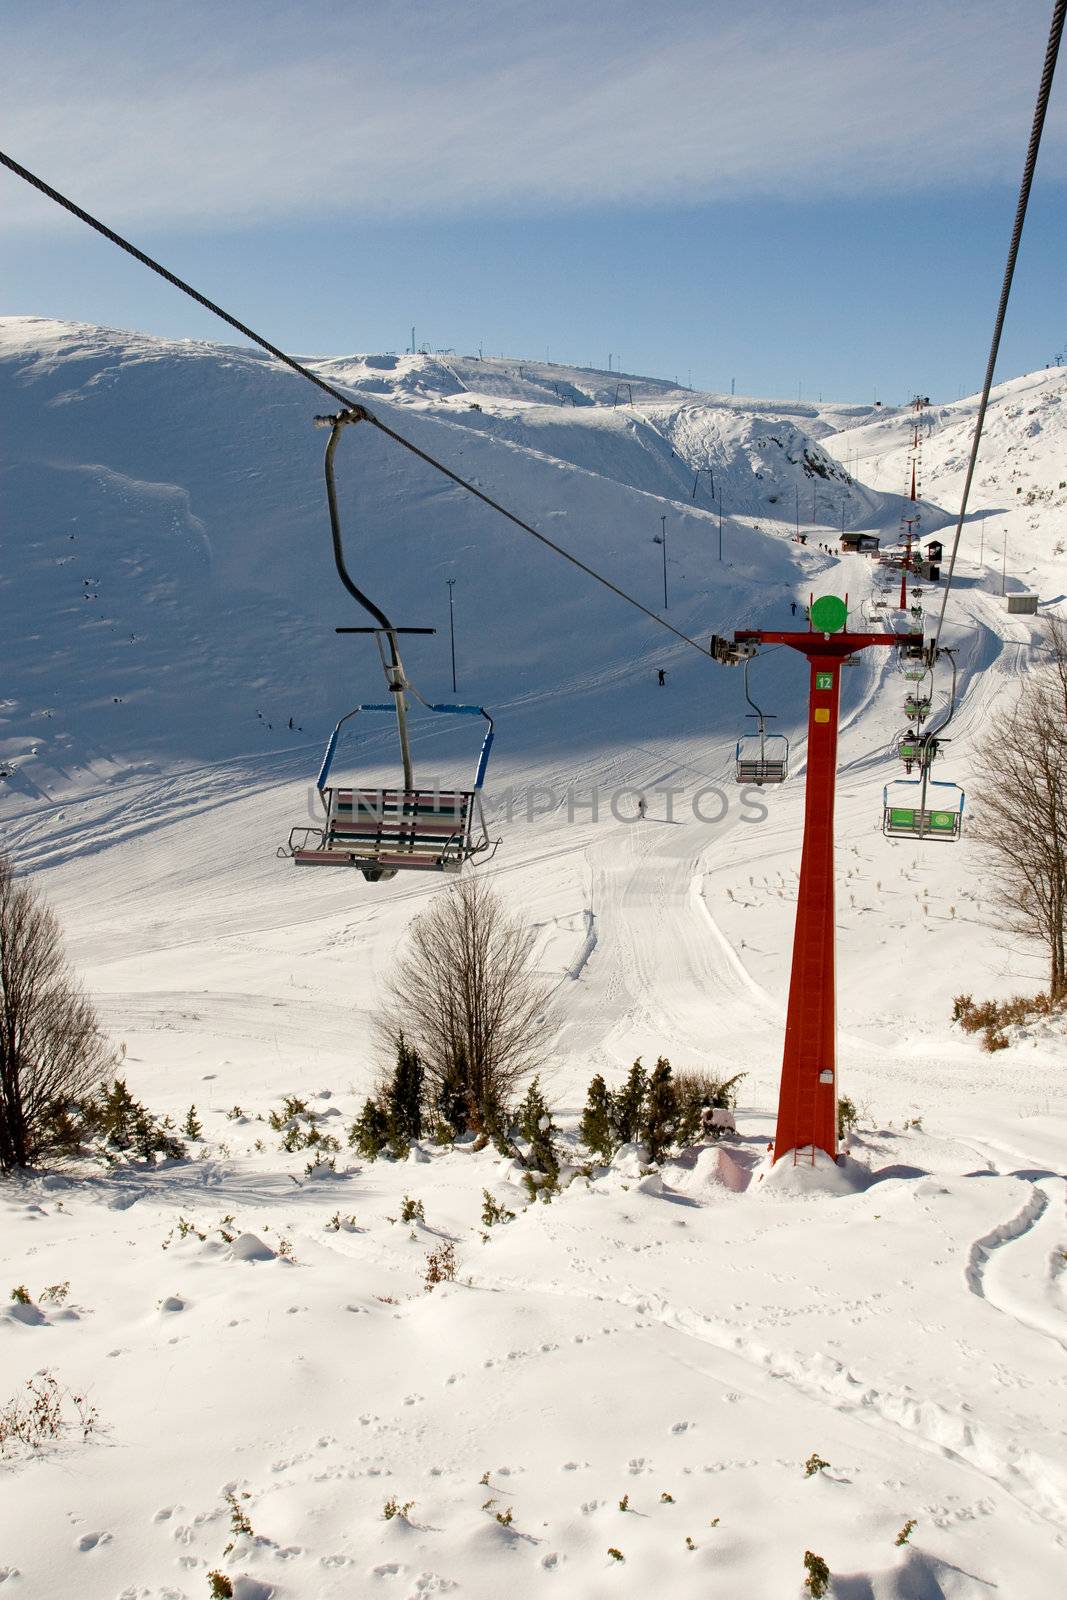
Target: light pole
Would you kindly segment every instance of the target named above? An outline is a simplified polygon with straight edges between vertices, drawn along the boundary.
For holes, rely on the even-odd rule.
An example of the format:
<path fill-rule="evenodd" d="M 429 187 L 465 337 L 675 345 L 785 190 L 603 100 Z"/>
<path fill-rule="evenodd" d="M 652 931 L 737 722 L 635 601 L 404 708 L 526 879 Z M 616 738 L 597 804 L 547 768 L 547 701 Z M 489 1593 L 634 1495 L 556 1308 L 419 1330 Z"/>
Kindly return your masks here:
<path fill-rule="evenodd" d="M 453 693 L 457 692 L 454 617 L 453 591 L 456 580 L 453 576 L 447 580 L 449 592 L 449 607 L 452 687 Z"/>
<path fill-rule="evenodd" d="M 663 559 L 663 577 L 664 599 L 664 609 L 668 609 L 667 578 L 667 556 L 666 533 L 666 515 L 661 515 L 661 539 Z"/>

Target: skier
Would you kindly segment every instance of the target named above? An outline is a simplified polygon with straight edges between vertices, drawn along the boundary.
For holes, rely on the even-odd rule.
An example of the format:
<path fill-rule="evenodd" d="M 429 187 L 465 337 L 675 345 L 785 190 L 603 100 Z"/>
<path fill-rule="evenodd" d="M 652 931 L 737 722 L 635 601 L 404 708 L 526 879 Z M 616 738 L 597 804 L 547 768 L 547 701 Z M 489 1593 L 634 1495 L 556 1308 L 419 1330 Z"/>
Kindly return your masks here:
<path fill-rule="evenodd" d="M 797 605 L 795 601 L 791 601 L 791 614 L 795 617 L 797 610 Z"/>
<path fill-rule="evenodd" d="M 646 817 L 647 803 L 646 799 L 643 795 L 638 798 L 638 817 L 643 820 Z"/>
<path fill-rule="evenodd" d="M 658 669 L 658 685 L 662 687 L 666 685 L 666 680 L 665 669 Z"/>

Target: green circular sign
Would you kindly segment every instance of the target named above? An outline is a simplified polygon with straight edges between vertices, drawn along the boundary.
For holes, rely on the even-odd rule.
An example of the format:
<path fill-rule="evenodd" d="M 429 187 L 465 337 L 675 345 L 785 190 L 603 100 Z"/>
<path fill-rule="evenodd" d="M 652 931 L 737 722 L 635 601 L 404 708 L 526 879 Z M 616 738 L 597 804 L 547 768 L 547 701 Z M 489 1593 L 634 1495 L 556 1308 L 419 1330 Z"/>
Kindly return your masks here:
<path fill-rule="evenodd" d="M 815 600 L 811 606 L 810 617 L 813 628 L 817 631 L 825 633 L 836 633 L 844 628 L 847 618 L 847 608 L 845 603 L 840 597 L 833 595 L 826 595 Z"/>

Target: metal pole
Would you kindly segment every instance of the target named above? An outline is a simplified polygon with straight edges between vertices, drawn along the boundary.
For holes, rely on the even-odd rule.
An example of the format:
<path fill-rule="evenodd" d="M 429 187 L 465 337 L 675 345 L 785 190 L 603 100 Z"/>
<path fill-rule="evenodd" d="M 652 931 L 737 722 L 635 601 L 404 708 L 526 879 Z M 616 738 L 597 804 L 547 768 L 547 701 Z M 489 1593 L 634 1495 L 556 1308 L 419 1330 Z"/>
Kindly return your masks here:
<path fill-rule="evenodd" d="M 456 580 L 454 577 L 447 580 L 449 592 L 450 641 L 451 649 L 452 689 L 455 694 L 457 690 L 455 644 L 453 590 Z"/>
<path fill-rule="evenodd" d="M 799 536 L 799 488 L 795 484 L 795 513 L 796 531 Z"/>
<path fill-rule="evenodd" d="M 719 508 L 719 526 L 718 530 L 719 538 L 719 548 L 718 557 L 720 562 L 722 562 L 723 556 L 723 520 L 722 491 L 720 485 Z"/>
<path fill-rule="evenodd" d="M 667 557 L 666 534 L 666 515 L 661 515 L 661 522 L 662 535 L 663 567 L 664 609 L 668 609 L 667 578 Z"/>

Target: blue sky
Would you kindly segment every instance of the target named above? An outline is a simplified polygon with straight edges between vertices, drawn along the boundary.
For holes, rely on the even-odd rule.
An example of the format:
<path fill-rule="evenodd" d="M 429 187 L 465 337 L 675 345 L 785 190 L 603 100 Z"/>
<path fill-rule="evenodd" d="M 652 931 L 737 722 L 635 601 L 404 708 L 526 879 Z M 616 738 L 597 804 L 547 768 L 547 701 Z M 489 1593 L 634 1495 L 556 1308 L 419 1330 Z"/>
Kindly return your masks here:
<path fill-rule="evenodd" d="M 919 389 L 940 400 L 980 387 L 1051 9 L 1032 0 L 828 5 L 615 0 L 610 6 L 542 0 L 386 0 L 327 13 L 297 4 L 42 3 L 7 18 L 0 72 L 0 145 L 277 341 L 304 354 L 404 348 L 411 331 L 426 345 L 615 366 L 712 388 L 765 395 L 900 400 Z M 219 324 L 6 173 L 0 173 L 0 309 L 226 340 Z M 1003 376 L 1044 364 L 1067 340 L 1063 261 L 1067 95 L 1060 66 L 999 367 Z"/>

